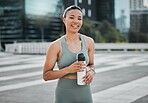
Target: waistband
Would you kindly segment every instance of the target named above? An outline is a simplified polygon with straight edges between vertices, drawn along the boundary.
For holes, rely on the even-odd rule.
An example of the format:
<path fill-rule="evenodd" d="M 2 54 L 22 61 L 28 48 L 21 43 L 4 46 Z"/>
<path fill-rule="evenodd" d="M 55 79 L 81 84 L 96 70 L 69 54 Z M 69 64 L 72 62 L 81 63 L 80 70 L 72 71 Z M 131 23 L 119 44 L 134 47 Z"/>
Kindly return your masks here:
<path fill-rule="evenodd" d="M 57 87 L 68 89 L 74 89 L 78 88 L 76 89 L 80 88 L 89 87 L 89 85 L 78 85 L 77 83 L 77 79 L 70 79 L 64 78 L 60 78 L 58 81 Z"/>

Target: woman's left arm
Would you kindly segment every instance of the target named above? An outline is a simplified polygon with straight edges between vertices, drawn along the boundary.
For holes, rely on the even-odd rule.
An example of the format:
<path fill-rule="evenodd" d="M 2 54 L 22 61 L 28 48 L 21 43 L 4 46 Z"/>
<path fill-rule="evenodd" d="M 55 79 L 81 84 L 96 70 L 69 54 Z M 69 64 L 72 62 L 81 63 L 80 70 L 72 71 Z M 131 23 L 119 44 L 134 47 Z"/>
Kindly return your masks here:
<path fill-rule="evenodd" d="M 88 49 L 89 63 L 87 67 L 87 73 L 85 77 L 84 76 L 84 81 L 86 84 L 90 84 L 91 83 L 93 79 L 95 74 L 94 61 L 94 53 L 95 47 L 94 40 L 91 38 L 90 37 L 86 37 L 86 45 Z"/>

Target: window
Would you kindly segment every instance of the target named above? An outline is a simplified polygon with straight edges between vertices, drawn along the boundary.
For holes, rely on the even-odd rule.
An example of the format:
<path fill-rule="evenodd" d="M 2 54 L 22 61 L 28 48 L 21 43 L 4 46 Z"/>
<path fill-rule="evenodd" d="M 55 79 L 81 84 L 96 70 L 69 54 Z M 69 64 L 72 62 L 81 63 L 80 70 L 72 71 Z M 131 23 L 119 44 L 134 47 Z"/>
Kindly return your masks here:
<path fill-rule="evenodd" d="M 88 5 L 91 5 L 91 0 L 88 0 Z"/>
<path fill-rule="evenodd" d="M 89 8 L 88 13 L 88 17 L 91 17 L 91 10 Z"/>
<path fill-rule="evenodd" d="M 82 0 L 79 0 L 79 3 L 82 3 Z"/>
<path fill-rule="evenodd" d="M 0 8 L 0 15 L 4 15 L 4 10 Z"/>
<path fill-rule="evenodd" d="M 84 16 L 85 16 L 85 9 L 83 7 L 82 11 Z"/>

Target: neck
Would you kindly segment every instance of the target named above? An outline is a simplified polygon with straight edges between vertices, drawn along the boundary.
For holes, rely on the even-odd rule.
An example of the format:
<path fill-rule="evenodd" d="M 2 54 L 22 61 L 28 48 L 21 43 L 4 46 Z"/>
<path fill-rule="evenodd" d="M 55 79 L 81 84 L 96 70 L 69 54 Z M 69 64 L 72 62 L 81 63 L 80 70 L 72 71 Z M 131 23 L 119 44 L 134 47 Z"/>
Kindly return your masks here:
<path fill-rule="evenodd" d="M 71 33 L 66 33 L 65 37 L 67 41 L 68 41 L 72 42 L 73 40 L 73 42 L 78 41 L 79 41 L 79 34 L 78 33 L 74 33 L 70 34 Z"/>

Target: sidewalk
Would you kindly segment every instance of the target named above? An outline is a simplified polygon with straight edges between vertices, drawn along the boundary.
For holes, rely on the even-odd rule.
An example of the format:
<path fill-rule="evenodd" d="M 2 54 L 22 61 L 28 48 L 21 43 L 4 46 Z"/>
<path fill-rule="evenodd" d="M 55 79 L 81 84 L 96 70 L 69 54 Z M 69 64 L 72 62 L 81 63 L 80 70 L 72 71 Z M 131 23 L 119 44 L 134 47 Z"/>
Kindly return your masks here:
<path fill-rule="evenodd" d="M 147 95 L 148 93 L 148 76 L 128 83 L 124 83 L 126 84 L 115 86 L 117 87 L 110 88 L 106 90 L 93 94 L 94 102 L 95 103 L 131 103 L 140 98 Z M 142 103 L 144 102 L 140 102 L 138 103 Z"/>

